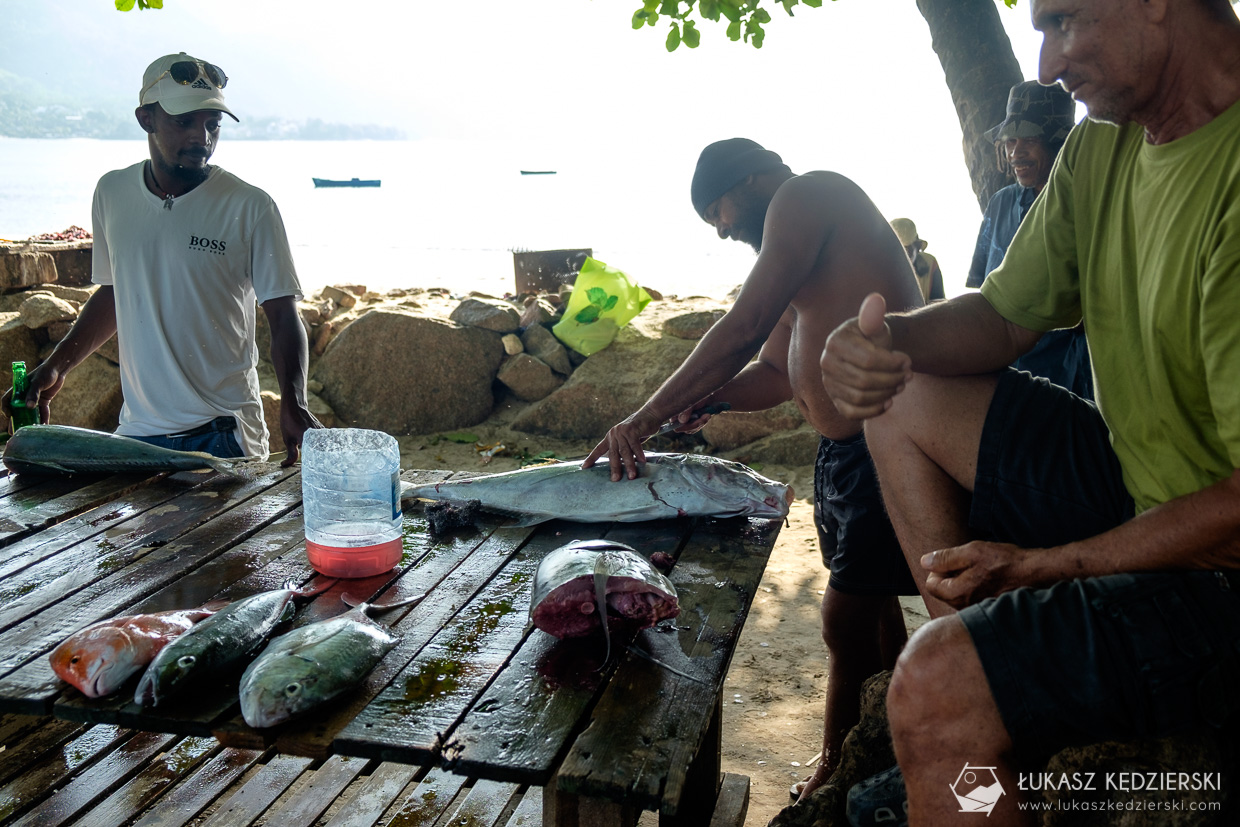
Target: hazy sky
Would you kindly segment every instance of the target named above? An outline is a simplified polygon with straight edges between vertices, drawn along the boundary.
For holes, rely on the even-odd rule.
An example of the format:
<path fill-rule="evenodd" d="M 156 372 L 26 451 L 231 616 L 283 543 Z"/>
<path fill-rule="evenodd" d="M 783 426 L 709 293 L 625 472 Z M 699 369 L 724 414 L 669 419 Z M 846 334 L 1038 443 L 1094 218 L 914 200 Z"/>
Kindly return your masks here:
<path fill-rule="evenodd" d="M 684 158 L 686 187 L 695 154 L 709 141 L 737 135 L 749 136 L 782 154 L 794 171 L 828 167 L 850 176 L 866 189 L 887 216 L 912 216 L 944 265 L 949 293 L 960 292 L 980 217 L 962 158 L 960 129 L 926 25 L 912 0 L 838 0 L 818 9 L 798 7 L 795 19 L 770 0 L 771 21 L 763 50 L 728 41 L 721 25 L 703 21 L 701 48 L 665 52 L 666 22 L 634 32 L 629 22 L 639 0 L 475 0 L 467 3 L 383 0 L 350 4 L 302 0 L 166 0 L 164 10 L 116 12 L 111 0 L 0 0 L 0 19 L 25 20 L 26 36 L 8 38 L 0 65 L 56 88 L 69 76 L 88 93 L 124 95 L 135 105 L 141 72 L 158 55 L 183 50 L 221 65 L 230 77 L 227 99 L 239 117 L 272 115 L 397 126 L 414 138 L 492 139 L 521 144 L 553 164 L 557 146 L 587 143 L 612 148 L 618 164 L 630 164 L 639 175 L 644 157 Z M 1012 10 L 995 1 L 1027 78 L 1035 73 L 1038 41 L 1028 22 L 1028 0 Z"/>

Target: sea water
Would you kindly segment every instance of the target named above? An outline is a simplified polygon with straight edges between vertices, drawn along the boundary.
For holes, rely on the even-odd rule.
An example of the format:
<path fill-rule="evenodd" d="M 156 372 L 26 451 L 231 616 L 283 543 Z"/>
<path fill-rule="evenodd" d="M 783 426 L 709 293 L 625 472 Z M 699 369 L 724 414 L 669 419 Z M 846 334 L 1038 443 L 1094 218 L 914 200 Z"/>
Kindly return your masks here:
<path fill-rule="evenodd" d="M 692 211 L 687 191 L 695 157 L 672 153 L 642 158 L 639 171 L 621 160 L 633 150 L 590 142 L 551 146 L 522 146 L 510 141 L 239 141 L 224 136 L 212 161 L 272 195 L 282 215 L 305 294 L 312 295 L 328 284 L 361 284 L 376 292 L 413 287 L 445 287 L 461 295 L 475 290 L 499 296 L 514 291 L 513 251 L 590 247 L 597 258 L 629 274 L 636 282 L 666 294 L 723 297 L 745 278 L 755 258 L 752 249 L 734 242 L 723 243 Z M 141 161 L 149 154 L 144 141 L 42 140 L 0 138 L 0 238 L 15 240 L 76 225 L 90 229 L 92 191 L 102 173 Z M 314 188 L 311 177 L 381 179 L 380 188 Z M 521 170 L 555 170 L 555 175 L 521 175 Z"/>

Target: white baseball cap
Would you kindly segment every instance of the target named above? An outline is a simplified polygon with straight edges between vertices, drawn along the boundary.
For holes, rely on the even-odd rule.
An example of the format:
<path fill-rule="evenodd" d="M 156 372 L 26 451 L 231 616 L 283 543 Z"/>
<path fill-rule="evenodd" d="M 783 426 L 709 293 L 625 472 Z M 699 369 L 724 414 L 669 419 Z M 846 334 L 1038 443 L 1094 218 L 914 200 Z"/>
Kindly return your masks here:
<path fill-rule="evenodd" d="M 227 83 L 227 77 L 219 67 L 182 53 L 163 56 L 150 64 L 144 73 L 140 95 L 140 107 L 157 101 L 168 115 L 179 115 L 206 109 L 221 111 L 240 121 L 225 105 L 222 89 Z"/>

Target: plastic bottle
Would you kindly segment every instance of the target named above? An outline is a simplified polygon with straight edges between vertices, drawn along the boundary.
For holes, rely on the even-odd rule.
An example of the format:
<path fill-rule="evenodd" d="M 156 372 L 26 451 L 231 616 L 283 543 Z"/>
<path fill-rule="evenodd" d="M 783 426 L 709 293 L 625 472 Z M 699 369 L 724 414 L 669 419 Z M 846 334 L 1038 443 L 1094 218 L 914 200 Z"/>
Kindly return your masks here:
<path fill-rule="evenodd" d="M 12 366 L 12 375 L 13 379 L 10 403 L 10 433 L 15 432 L 18 428 L 39 423 L 39 415 L 37 407 L 33 409 L 26 406 L 24 398 L 28 388 L 28 379 L 26 373 L 26 366 L 24 361 L 13 361 Z"/>
<path fill-rule="evenodd" d="M 305 432 L 302 445 L 302 487 L 307 555 L 313 567 L 324 575 L 343 578 L 372 576 L 389 570 L 399 563 L 402 555 L 399 465 L 399 447 L 394 437 L 378 431 L 359 429 L 316 429 Z"/>

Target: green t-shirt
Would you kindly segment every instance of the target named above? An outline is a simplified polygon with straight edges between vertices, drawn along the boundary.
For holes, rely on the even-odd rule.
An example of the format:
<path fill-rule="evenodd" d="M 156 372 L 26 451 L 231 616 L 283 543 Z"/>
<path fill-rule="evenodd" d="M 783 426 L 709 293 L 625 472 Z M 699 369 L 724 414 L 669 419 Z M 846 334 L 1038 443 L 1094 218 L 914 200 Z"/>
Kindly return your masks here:
<path fill-rule="evenodd" d="M 1119 127 L 1086 121 L 1072 132 L 1056 163 L 1050 181 L 1019 230 L 1002 265 L 986 279 L 981 292 L 1004 318 L 1024 327 L 1042 331 L 1074 325 L 1083 317 L 1095 375 L 1096 397 L 1138 511 L 1196 491 L 1228 477 L 1240 464 L 1240 106 L 1238 102 L 1208 125 L 1161 147 L 1148 144 L 1139 125 Z"/>

